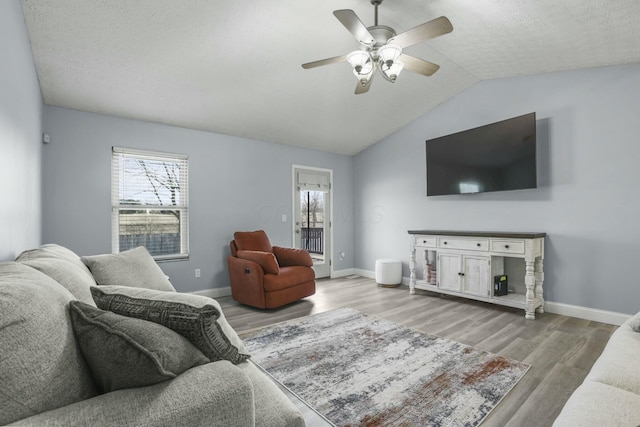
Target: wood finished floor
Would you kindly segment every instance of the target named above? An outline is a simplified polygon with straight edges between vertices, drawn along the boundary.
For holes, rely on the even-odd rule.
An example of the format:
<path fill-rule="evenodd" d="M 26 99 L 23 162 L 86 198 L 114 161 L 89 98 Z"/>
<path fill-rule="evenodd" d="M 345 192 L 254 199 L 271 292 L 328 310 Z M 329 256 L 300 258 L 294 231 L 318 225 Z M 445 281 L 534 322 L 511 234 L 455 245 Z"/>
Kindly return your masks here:
<path fill-rule="evenodd" d="M 417 291 L 417 295 L 410 295 L 406 286 L 395 288 L 381 288 L 371 279 L 358 277 L 354 278 L 322 279 L 317 281 L 317 293 L 311 297 L 278 309 L 260 310 L 238 304 L 229 297 L 219 298 L 228 322 L 240 333 L 276 323 L 341 307 L 349 307 L 429 333 L 450 339 L 529 364 L 532 368 L 483 423 L 483 427 L 492 426 L 540 427 L 550 426 L 571 394 L 580 384 L 603 349 L 616 326 L 548 313 L 537 314 L 536 320 L 524 320 L 524 311 L 453 297 L 447 297 L 424 291 Z M 309 425 L 319 425 L 314 419 Z"/>

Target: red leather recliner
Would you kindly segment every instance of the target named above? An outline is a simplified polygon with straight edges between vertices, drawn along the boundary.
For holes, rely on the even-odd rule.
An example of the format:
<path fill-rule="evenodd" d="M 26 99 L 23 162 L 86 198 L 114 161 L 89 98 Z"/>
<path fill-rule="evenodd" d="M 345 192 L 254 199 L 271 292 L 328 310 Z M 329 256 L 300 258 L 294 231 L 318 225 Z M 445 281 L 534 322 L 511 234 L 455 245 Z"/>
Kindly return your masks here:
<path fill-rule="evenodd" d="M 248 232 L 234 232 L 234 239 L 230 243 L 231 254 L 228 258 L 228 268 L 233 299 L 240 303 L 260 308 L 276 308 L 293 302 L 315 293 L 315 273 L 312 268 L 313 262 L 308 252 L 304 250 L 272 246 L 266 234 L 263 230 Z"/>

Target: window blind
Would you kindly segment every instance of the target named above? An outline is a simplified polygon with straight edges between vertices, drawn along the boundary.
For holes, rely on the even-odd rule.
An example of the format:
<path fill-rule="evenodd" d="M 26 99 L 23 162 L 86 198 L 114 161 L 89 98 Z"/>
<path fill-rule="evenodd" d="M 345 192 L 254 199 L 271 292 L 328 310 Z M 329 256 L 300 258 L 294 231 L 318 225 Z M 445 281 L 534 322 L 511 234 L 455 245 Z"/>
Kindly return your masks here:
<path fill-rule="evenodd" d="M 188 257 L 188 227 L 189 221 L 188 192 L 188 156 L 184 155 L 131 149 L 119 147 L 112 147 L 112 172 L 111 177 L 112 199 L 112 251 L 116 253 L 138 246 L 145 246 L 156 259 L 172 259 Z"/>
<path fill-rule="evenodd" d="M 330 188 L 329 175 L 322 173 L 312 173 L 298 172 L 298 189 L 302 191 L 322 191 L 327 192 Z"/>

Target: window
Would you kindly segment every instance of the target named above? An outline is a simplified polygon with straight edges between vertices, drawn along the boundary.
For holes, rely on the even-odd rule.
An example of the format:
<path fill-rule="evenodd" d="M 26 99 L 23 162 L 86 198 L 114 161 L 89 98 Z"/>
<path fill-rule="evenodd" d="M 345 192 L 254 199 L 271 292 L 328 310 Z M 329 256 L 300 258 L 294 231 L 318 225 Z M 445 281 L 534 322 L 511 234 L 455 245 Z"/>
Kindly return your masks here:
<path fill-rule="evenodd" d="M 145 246 L 156 260 L 188 258 L 188 157 L 184 155 L 144 151 L 113 147 L 112 152 L 112 251 L 116 253 L 139 246 Z"/>

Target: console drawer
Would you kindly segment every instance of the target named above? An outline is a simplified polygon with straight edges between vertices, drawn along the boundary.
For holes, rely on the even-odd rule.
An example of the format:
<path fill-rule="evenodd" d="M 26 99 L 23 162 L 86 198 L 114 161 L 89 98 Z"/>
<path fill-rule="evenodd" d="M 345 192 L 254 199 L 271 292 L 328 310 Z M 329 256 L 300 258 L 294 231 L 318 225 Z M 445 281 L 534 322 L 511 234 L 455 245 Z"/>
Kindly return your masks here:
<path fill-rule="evenodd" d="M 416 236 L 415 237 L 415 242 L 414 240 L 415 247 L 430 247 L 435 248 L 437 245 L 437 238 L 434 236 L 424 236 L 418 235 Z"/>
<path fill-rule="evenodd" d="M 442 237 L 439 238 L 438 247 L 442 248 L 453 249 L 467 250 L 482 251 L 489 251 L 489 239 L 466 239 L 454 238 Z"/>
<path fill-rule="evenodd" d="M 493 239 L 491 242 L 491 251 L 494 252 L 510 253 L 519 254 L 524 254 L 525 250 L 525 244 L 524 240 L 500 240 Z"/>

